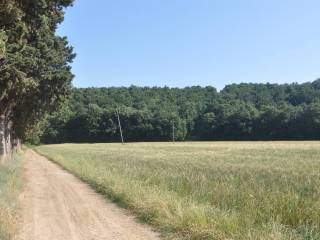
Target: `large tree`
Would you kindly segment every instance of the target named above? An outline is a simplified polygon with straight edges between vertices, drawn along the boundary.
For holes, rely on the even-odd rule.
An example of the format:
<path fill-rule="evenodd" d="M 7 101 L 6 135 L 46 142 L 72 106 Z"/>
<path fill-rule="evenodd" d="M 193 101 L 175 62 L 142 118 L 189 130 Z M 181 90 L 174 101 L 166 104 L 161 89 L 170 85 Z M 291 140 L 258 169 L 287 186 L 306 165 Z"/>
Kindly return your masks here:
<path fill-rule="evenodd" d="M 36 125 L 46 112 L 53 110 L 66 96 L 70 87 L 73 76 L 71 72 L 70 64 L 74 56 L 66 38 L 57 36 L 56 31 L 58 24 L 63 22 L 64 8 L 72 4 L 73 0 L 1 0 L 0 23 L 0 117 L 2 121 L 2 132 L 8 132 L 1 135 L 8 136 L 10 132 L 18 138 L 27 138 L 27 134 Z"/>

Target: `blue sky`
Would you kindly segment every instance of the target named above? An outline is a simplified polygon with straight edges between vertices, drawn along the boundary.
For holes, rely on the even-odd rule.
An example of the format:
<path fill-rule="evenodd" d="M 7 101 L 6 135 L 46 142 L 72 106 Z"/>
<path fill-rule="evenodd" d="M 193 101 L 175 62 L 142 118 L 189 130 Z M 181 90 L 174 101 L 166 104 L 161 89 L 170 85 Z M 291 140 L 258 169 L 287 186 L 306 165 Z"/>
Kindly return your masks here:
<path fill-rule="evenodd" d="M 205 86 L 210 85 L 220 89 L 227 84 L 245 82 L 262 82 L 283 83 L 312 81 L 320 77 L 320 0 L 314 0 L 127 0 L 76 0 L 74 8 L 67 8 L 65 22 L 59 27 L 59 34 L 68 36 L 70 43 L 74 46 L 77 57 L 73 64 L 73 71 L 75 75 L 74 85 L 78 87 L 101 86 L 160 86 L 181 87 L 195 85 Z"/>

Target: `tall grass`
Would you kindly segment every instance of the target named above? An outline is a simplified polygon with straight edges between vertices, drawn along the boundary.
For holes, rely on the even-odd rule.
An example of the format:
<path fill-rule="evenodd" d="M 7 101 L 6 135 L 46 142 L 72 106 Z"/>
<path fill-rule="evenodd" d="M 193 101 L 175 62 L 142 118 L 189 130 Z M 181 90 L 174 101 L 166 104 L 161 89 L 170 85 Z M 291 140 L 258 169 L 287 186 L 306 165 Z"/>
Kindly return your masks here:
<path fill-rule="evenodd" d="M 224 240 L 228 239 L 243 240 L 263 240 L 272 239 L 276 240 L 303 239 L 313 240 L 320 239 L 320 142 L 213 142 L 191 143 L 146 143 L 119 145 L 121 144 L 70 144 L 41 146 L 37 148 L 40 153 L 47 156 L 92 185 L 98 191 L 122 206 L 130 209 L 142 220 L 150 224 L 162 232 L 167 239 L 209 239 Z"/>
<path fill-rule="evenodd" d="M 16 216 L 18 204 L 18 197 L 21 189 L 22 183 L 21 164 L 22 154 L 16 154 L 12 156 L 12 159 L 7 159 L 4 163 L 0 163 L 0 240 L 10 240 L 14 238 L 16 232 L 16 228 L 17 218 Z"/>

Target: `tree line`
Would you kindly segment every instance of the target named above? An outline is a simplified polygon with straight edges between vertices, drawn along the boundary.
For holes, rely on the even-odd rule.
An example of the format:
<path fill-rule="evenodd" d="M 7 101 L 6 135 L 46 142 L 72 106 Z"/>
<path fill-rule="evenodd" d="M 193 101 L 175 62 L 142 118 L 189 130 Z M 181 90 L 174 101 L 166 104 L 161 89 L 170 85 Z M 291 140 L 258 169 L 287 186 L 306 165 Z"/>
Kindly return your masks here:
<path fill-rule="evenodd" d="M 39 141 L 46 143 L 77 142 L 116 142 L 121 140 L 117 121 L 116 108 L 119 110 L 125 141 L 169 141 L 172 137 L 172 127 L 174 122 L 176 140 L 311 140 L 320 139 L 320 80 L 315 81 L 299 84 L 262 84 L 246 83 L 229 85 L 219 92 L 214 87 L 191 87 L 181 88 L 138 87 L 134 86 L 128 87 L 94 88 L 73 88 L 71 96 L 65 105 L 57 112 L 48 116 L 41 135 Z"/>
<path fill-rule="evenodd" d="M 57 26 L 63 21 L 65 8 L 72 5 L 73 0 L 0 0 L 0 154 L 5 154 L 9 152 L 13 144 L 13 140 L 17 145 L 20 139 L 27 141 L 34 136 L 38 136 L 39 124 L 41 119 L 48 113 L 56 110 L 70 92 L 71 86 L 71 81 L 73 77 L 70 65 L 74 56 L 72 47 L 69 46 L 67 39 L 56 35 Z"/>

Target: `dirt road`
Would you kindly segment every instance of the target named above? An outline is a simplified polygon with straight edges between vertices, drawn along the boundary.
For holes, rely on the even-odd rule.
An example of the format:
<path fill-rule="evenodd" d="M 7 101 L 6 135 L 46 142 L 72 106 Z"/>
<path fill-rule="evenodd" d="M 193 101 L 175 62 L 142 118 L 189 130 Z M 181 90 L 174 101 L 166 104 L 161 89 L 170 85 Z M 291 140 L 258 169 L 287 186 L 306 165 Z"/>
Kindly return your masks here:
<path fill-rule="evenodd" d="M 108 202 L 93 191 L 90 187 L 45 158 L 31 150 L 27 150 L 27 160 L 25 163 L 25 173 L 26 185 L 21 198 L 22 204 L 21 230 L 18 236 L 18 240 L 125 240 L 154 240 L 159 239 L 156 233 L 152 232 L 148 227 L 138 223 L 123 210 Z"/>

